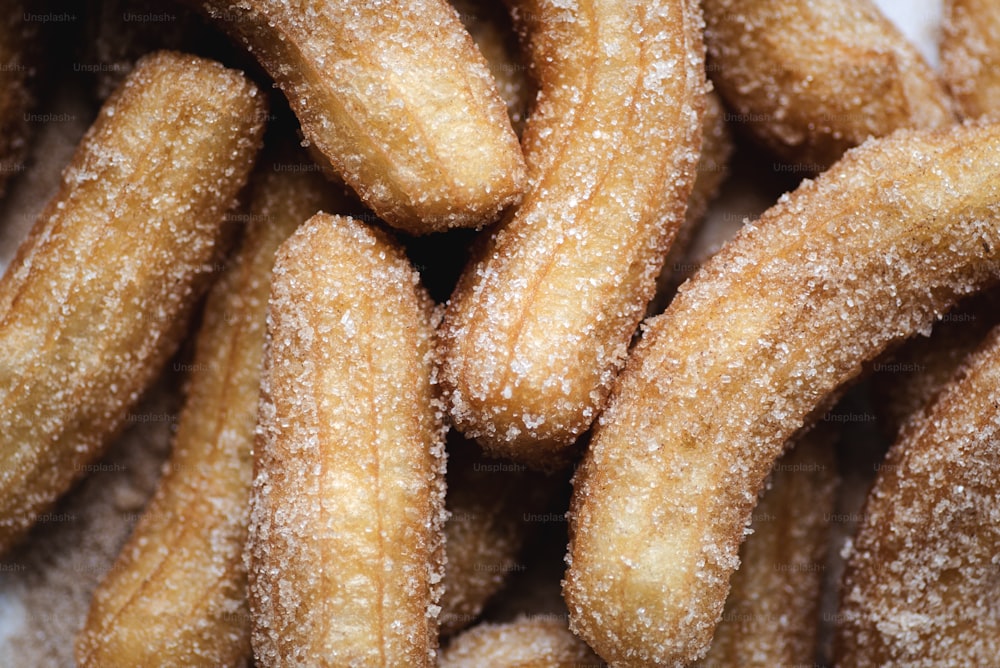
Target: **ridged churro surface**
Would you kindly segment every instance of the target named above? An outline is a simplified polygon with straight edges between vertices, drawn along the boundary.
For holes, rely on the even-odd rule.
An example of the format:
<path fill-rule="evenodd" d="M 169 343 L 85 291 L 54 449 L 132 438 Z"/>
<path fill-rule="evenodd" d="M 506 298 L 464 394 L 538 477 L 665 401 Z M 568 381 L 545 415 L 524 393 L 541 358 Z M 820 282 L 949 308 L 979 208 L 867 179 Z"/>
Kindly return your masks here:
<path fill-rule="evenodd" d="M 146 58 L 104 106 L 65 170 L 59 192 L 42 213 L 0 282 L 0 469 L 0 549 L 6 548 L 85 470 L 123 425 L 128 411 L 178 345 L 186 330 L 189 313 L 211 278 L 212 263 L 219 258 L 226 213 L 246 179 L 260 142 L 264 104 L 256 88 L 238 73 L 208 60 L 162 51 Z"/>
<path fill-rule="evenodd" d="M 1000 264 L 1000 126 L 972 124 L 939 131 L 901 131 L 850 152 L 816 181 L 807 181 L 746 227 L 683 287 L 664 315 L 650 321 L 601 419 L 574 482 L 568 574 L 564 589 L 571 614 L 571 628 L 615 665 L 679 665 L 704 655 L 722 610 L 742 539 L 761 485 L 786 442 L 834 390 L 859 374 L 863 365 L 895 341 L 924 329 L 960 297 L 993 281 Z"/>
<path fill-rule="evenodd" d="M 457 427 L 492 451 L 538 466 L 552 465 L 595 418 L 625 357 L 629 341 L 651 297 L 668 246 L 682 221 L 699 153 L 705 87 L 700 13 L 695 2 L 612 2 L 597 0 L 570 7 L 556 1 L 517 2 L 513 16 L 528 50 L 539 93 L 522 138 L 531 178 L 525 200 L 498 226 L 467 267 L 453 295 L 441 331 L 445 346 L 442 380 L 449 393 L 451 415 Z"/>
<path fill-rule="evenodd" d="M 258 665 L 337 666 L 432 666 L 437 645 L 440 584 L 443 570 L 444 449 L 440 410 L 432 383 L 432 306 L 408 260 L 388 236 L 351 218 L 315 215 L 280 248 L 273 273 L 251 505 L 250 539 L 247 545 L 253 652 Z"/>

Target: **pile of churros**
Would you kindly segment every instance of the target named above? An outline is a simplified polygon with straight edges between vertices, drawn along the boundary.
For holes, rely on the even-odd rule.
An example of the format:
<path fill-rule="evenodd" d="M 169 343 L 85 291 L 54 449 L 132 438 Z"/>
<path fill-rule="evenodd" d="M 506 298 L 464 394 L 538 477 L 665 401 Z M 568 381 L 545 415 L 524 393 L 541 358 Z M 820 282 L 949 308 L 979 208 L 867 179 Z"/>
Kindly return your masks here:
<path fill-rule="evenodd" d="M 987 0 L 944 0 L 938 70 L 870 0 L 94 0 L 92 17 L 7 2 L 0 21 L 0 219 L 16 221 L 25 192 L 36 192 L 61 71 L 87 72 L 74 90 L 92 102 L 92 120 L 0 277 L 0 665 L 142 666 L 702 667 L 833 665 L 992 666 L 1000 655 L 1000 4 Z M 154 491 L 136 498 L 113 486 L 81 494 L 95 472 L 133 476 L 112 446 L 155 450 L 136 415 L 164 386 L 178 408 L 164 416 L 171 447 Z M 709 257 L 693 246 L 706 233 L 728 175 L 783 192 Z M 61 562 L 37 558 L 41 544 L 78 554 L 74 574 L 97 571 L 81 598 L 59 602 L 64 630 L 57 638 L 34 623 L 33 592 L 69 574 Z M 128 531 L 101 538 L 57 526 L 95 513 L 133 514 Z M 54 58 L 49 40 L 80 40 L 75 54 Z M 90 571 L 79 566 L 103 543 L 110 556 Z M 851 439 L 873 441 L 860 459 Z"/>

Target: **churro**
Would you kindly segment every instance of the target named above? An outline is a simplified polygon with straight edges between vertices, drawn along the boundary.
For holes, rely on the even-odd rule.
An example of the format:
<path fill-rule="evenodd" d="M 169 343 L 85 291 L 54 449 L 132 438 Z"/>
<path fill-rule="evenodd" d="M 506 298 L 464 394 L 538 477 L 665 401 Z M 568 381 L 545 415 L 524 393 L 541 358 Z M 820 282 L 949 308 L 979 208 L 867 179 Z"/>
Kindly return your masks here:
<path fill-rule="evenodd" d="M 456 637 L 442 653 L 438 664 L 440 668 L 480 668 L 487 666 L 494 668 L 601 668 L 604 664 L 585 643 L 570 632 L 563 621 L 547 617 L 523 617 L 510 622 L 499 624 L 481 624 Z"/>
<path fill-rule="evenodd" d="M 745 228 L 683 286 L 665 314 L 648 322 L 592 438 L 585 460 L 575 476 L 568 573 L 564 588 L 574 630 L 608 661 L 635 665 L 681 665 L 705 654 L 729 590 L 729 579 L 739 562 L 737 553 L 762 483 L 790 437 L 824 410 L 829 397 L 889 345 L 927 327 L 961 297 L 991 282 L 1000 268 L 1000 125 L 969 124 L 938 131 L 901 131 L 848 152 L 840 162 L 815 181 L 808 180 Z"/>
<path fill-rule="evenodd" d="M 859 532 L 852 545 L 842 587 L 842 604 L 837 642 L 837 665 L 978 666 L 995 665 L 1000 647 L 1000 621 L 996 608 L 997 555 L 1000 550 L 1000 510 L 996 471 L 1000 463 L 1000 330 L 995 329 L 922 416 L 908 425 L 889 452 L 866 503 Z"/>
<path fill-rule="evenodd" d="M 350 218 L 316 214 L 280 248 L 273 271 L 254 469 L 249 540 L 247 546 L 253 650 L 259 665 L 343 666 L 348 665 L 433 666 L 437 644 L 437 614 L 443 565 L 444 481 L 443 426 L 432 380 L 433 351 L 432 304 L 402 251 L 383 233 Z"/>
<path fill-rule="evenodd" d="M 80 475 L 125 424 L 128 411 L 180 343 L 191 311 L 208 282 L 224 236 L 224 216 L 246 179 L 261 139 L 264 104 L 258 90 L 238 73 L 204 59 L 162 51 L 144 59 L 102 109 L 64 173 L 59 192 L 42 213 L 0 282 L 0 414 L 0 549 L 5 549 Z"/>
<path fill-rule="evenodd" d="M 945 0 L 940 49 L 943 79 L 964 115 L 974 118 L 987 114 L 997 116 L 1000 112 L 1000 6 L 992 0 Z"/>
<path fill-rule="evenodd" d="M 277 172 L 269 159 L 252 179 L 252 201 L 246 213 L 246 232 L 241 247 L 209 294 L 193 362 L 187 398 L 166 472 L 156 493 L 108 575 L 96 591 L 86 624 L 77 641 L 78 666 L 231 666 L 250 658 L 250 620 L 246 600 L 246 571 L 243 561 L 252 470 L 252 456 L 271 269 L 278 246 L 315 211 L 339 207 L 329 185 L 318 173 Z"/>
<path fill-rule="evenodd" d="M 828 542 L 829 518 L 834 506 L 837 477 L 834 450 L 837 430 L 817 427 L 801 437 L 792 450 L 776 463 L 767 488 L 753 513 L 752 531 L 740 548 L 740 567 L 733 575 L 729 594 L 721 620 L 716 628 L 711 647 L 705 658 L 695 664 L 699 668 L 801 666 L 812 665 L 816 655 L 817 633 L 823 566 Z"/>
<path fill-rule="evenodd" d="M 611 2 L 600 0 L 572 10 L 555 3 L 525 1 L 515 5 L 514 18 L 530 54 L 530 71 L 540 91 L 522 137 L 531 181 L 525 199 L 484 243 L 460 279 L 440 330 L 445 347 L 442 376 L 455 426 L 489 450 L 538 466 L 554 466 L 566 456 L 566 449 L 595 419 L 625 358 L 629 341 L 650 299 L 669 244 L 681 222 L 694 179 L 699 150 L 705 87 L 700 13 L 696 2 Z"/>
<path fill-rule="evenodd" d="M 495 220 L 503 208 L 519 200 L 525 184 L 525 163 L 504 106 L 483 57 L 446 0 L 409 0 L 391 3 L 311 1 L 295 7 L 277 0 L 254 0 L 234 4 L 228 0 L 190 0 L 250 49 L 287 97 L 307 139 L 324 156 L 324 160 L 384 221 L 412 233 L 426 233 L 458 226 L 480 226 Z"/>
<path fill-rule="evenodd" d="M 835 161 L 849 148 L 859 145 L 870 136 L 884 136 L 899 128 L 939 127 L 955 122 L 947 93 L 917 51 L 870 0 L 787 0 L 778 4 L 764 0 L 707 0 L 703 1 L 710 76 L 733 112 L 730 117 L 741 122 L 751 135 L 782 158 L 820 172 Z"/>

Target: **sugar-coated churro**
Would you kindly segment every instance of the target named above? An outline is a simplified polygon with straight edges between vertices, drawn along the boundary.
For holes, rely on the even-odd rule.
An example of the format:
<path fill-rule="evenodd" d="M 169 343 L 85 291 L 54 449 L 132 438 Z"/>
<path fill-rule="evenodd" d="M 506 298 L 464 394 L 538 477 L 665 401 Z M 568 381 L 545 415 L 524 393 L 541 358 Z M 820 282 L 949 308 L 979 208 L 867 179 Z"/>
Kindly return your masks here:
<path fill-rule="evenodd" d="M 964 295 L 991 282 L 1000 268 L 1000 125 L 969 124 L 938 131 L 901 131 L 848 152 L 840 162 L 815 181 L 807 180 L 743 230 L 684 285 L 664 315 L 649 322 L 593 435 L 588 453 L 574 480 L 569 567 L 564 588 L 574 630 L 608 661 L 636 665 L 680 665 L 704 655 L 722 611 L 739 548 L 761 485 L 787 441 L 838 387 L 860 374 L 862 366 L 894 342 L 923 329 Z"/>
<path fill-rule="evenodd" d="M 838 616 L 837 665 L 982 666 L 995 664 L 1000 650 L 1000 618 L 997 611 L 997 555 L 1000 551 L 1000 509 L 997 471 L 1000 464 L 1000 334 L 996 328 L 921 417 L 909 423 L 886 457 L 865 506 L 859 531 L 851 547 L 842 587 L 842 607 Z"/>
<path fill-rule="evenodd" d="M 78 666 L 206 666 L 233 665 L 250 658 L 250 628 L 243 549 L 247 538 L 252 460 L 271 268 L 277 247 L 303 222 L 320 209 L 332 210 L 339 207 L 330 185 L 317 173 L 275 171 L 276 163 L 268 159 L 253 176 L 251 202 L 245 214 L 246 230 L 242 244 L 208 297 L 191 372 L 187 400 L 164 478 L 118 559 L 97 591 L 77 646 Z"/>
<path fill-rule="evenodd" d="M 943 79 L 965 115 L 973 118 L 988 114 L 1000 118 L 1000 5 L 992 0 L 945 0 L 940 49 Z"/>
<path fill-rule="evenodd" d="M 565 449 L 588 427 L 603 406 L 614 377 L 623 364 L 629 341 L 650 299 L 669 244 L 681 222 L 695 176 L 705 89 L 700 12 L 695 1 L 613 2 L 598 0 L 572 10 L 559 3 L 528 0 L 515 5 L 514 18 L 531 57 L 531 73 L 540 91 L 523 136 L 530 183 L 525 199 L 484 243 L 464 273 L 452 297 L 441 332 L 445 347 L 442 375 L 455 425 L 495 454 L 503 454 L 537 466 L 551 466 L 565 456 Z"/>
<path fill-rule="evenodd" d="M 485 62 L 447 0 L 407 0 L 395 2 L 341 2 L 314 0 L 295 6 L 276 0 L 252 0 L 235 4 L 227 0 L 190 0 L 250 49 L 288 98 L 306 136 L 333 169 L 384 220 L 411 233 L 425 233 L 460 226 L 479 226 L 493 221 L 503 208 L 519 200 L 525 183 L 525 164 L 507 113 Z"/>
<path fill-rule="evenodd" d="M 258 665 L 344 666 L 348 665 L 433 666 L 437 644 L 440 585 L 443 565 L 444 449 L 440 409 L 433 384 L 432 305 L 404 254 L 385 234 L 352 219 L 319 214 L 310 219 L 281 247 L 273 270 L 252 493 L 250 535 L 247 547 L 253 649 Z"/>
<path fill-rule="evenodd" d="M 442 668 L 480 668 L 487 666 L 494 668 L 601 668 L 604 664 L 585 643 L 570 632 L 563 621 L 546 617 L 523 617 L 510 622 L 499 624 L 481 624 L 456 637 L 441 654 L 438 665 Z"/>
<path fill-rule="evenodd" d="M 188 316 L 210 279 L 213 262 L 219 257 L 225 216 L 247 176 L 260 142 L 265 104 L 258 90 L 238 73 L 208 60 L 162 51 L 144 59 L 102 109 L 64 173 L 59 192 L 42 213 L 0 282 L 0 446 L 0 549 L 6 548 L 79 476 L 126 423 L 127 413 L 185 335 Z"/>
<path fill-rule="evenodd" d="M 739 121 L 751 134 L 781 157 L 820 172 L 835 161 L 849 148 L 858 145 L 870 136 L 884 136 L 899 128 L 939 127 L 955 122 L 946 91 L 916 50 L 871 0 L 786 0 L 778 4 L 764 0 L 703 0 L 710 76 L 733 111 L 730 117 Z"/>

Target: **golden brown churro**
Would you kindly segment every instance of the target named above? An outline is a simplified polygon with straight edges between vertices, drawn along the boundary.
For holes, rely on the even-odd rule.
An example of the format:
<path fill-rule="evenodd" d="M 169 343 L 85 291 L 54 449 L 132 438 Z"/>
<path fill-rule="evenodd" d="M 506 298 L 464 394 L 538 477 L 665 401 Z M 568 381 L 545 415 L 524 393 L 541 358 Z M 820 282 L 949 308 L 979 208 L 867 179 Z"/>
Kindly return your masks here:
<path fill-rule="evenodd" d="M 901 131 L 852 151 L 816 181 L 807 181 L 746 227 L 683 287 L 664 315 L 650 321 L 601 419 L 574 482 L 569 568 L 564 589 L 574 630 L 608 661 L 637 665 L 679 665 L 704 655 L 722 611 L 740 545 L 763 481 L 788 440 L 834 390 L 861 373 L 862 366 L 894 342 L 923 329 L 964 295 L 992 281 L 1000 268 L 1000 126 L 971 124 L 938 131 Z"/>
<path fill-rule="evenodd" d="M 884 17 L 871 0 L 786 0 L 776 3 L 765 0 L 703 0 L 710 76 L 738 119 L 753 136 L 783 158 L 809 167 L 818 173 L 837 160 L 847 149 L 860 144 L 870 136 L 884 136 L 899 128 L 939 127 L 955 122 L 946 93 L 923 58 L 890 21 Z"/>
<path fill-rule="evenodd" d="M 467 268 L 454 293 L 441 330 L 446 349 L 442 373 L 455 426 L 493 452 L 541 466 L 552 465 L 594 420 L 625 357 L 628 343 L 651 297 L 668 246 L 680 223 L 695 176 L 704 92 L 700 12 L 695 2 L 613 2 L 598 0 L 572 10 L 555 3 L 526 0 L 517 4 L 514 15 L 531 56 L 531 71 L 541 90 L 523 137 L 531 184 L 523 203 L 500 225 Z"/>
<path fill-rule="evenodd" d="M 965 115 L 974 118 L 985 114 L 1000 115 L 1000 5 L 992 0 L 945 0 L 943 25 L 940 49 L 943 79 Z"/>
<path fill-rule="evenodd" d="M 570 632 L 564 622 L 545 617 L 534 618 L 524 617 L 507 623 L 499 624 L 481 624 L 455 638 L 441 654 L 438 665 L 442 668 L 482 668 L 486 666 L 493 668 L 601 668 L 604 664 L 585 643 Z"/>
<path fill-rule="evenodd" d="M 350 665 L 429 666 L 434 662 L 438 631 L 437 614 L 443 563 L 444 449 L 440 410 L 432 383 L 432 304 L 402 251 L 384 234 L 350 218 L 315 215 L 280 248 L 273 273 L 255 463 L 248 556 L 254 655 L 261 665 L 345 666 Z"/>
<path fill-rule="evenodd" d="M 862 523 L 850 554 L 842 588 L 843 601 L 838 632 L 837 665 L 976 666 L 995 665 L 1000 648 L 1000 619 L 997 612 L 997 555 L 1000 551 L 1000 510 L 997 471 L 1000 461 L 1000 330 L 995 329 L 923 415 L 907 426 L 887 456 L 865 506 Z"/>
<path fill-rule="evenodd" d="M 224 216 L 245 180 L 260 142 L 264 104 L 258 90 L 237 73 L 208 60 L 163 51 L 144 59 L 103 108 L 64 173 L 59 192 L 43 212 L 0 283 L 0 435 L 0 549 L 6 548 L 79 476 L 126 423 L 128 411 L 182 340 L 191 310 L 208 283 L 213 260 L 219 256 Z"/>
<path fill-rule="evenodd" d="M 770 486 L 763 494 L 753 514 L 752 531 L 740 548 L 740 569 L 733 574 L 730 591 L 721 620 L 716 628 L 711 647 L 705 658 L 695 664 L 700 668 L 726 668 L 792 666 L 812 665 L 816 655 L 818 614 L 822 585 L 823 564 L 828 544 L 829 518 L 834 506 L 837 478 L 834 452 L 837 430 L 817 427 L 800 438 L 791 451 L 777 462 L 771 475 Z"/>
<path fill-rule="evenodd" d="M 206 666 L 233 665 L 250 658 L 250 620 L 246 600 L 246 571 L 243 561 L 249 515 L 252 456 L 271 269 L 278 246 L 315 211 L 339 206 L 329 184 L 318 174 L 275 170 L 286 165 L 269 161 L 255 174 L 244 242 L 209 295 L 190 375 L 188 395 L 167 469 L 157 491 L 109 574 L 95 593 L 86 625 L 77 641 L 77 661 L 80 666 Z"/>
<path fill-rule="evenodd" d="M 288 98 L 307 140 L 315 145 L 335 171 L 384 220 L 411 233 L 425 233 L 460 226 L 479 226 L 493 221 L 503 208 L 519 200 L 526 180 L 524 162 L 503 103 L 484 60 L 446 0 L 407 0 L 399 2 L 341 2 L 313 0 L 297 7 L 275 0 L 233 3 L 228 0 L 191 0 L 250 49 Z"/>

